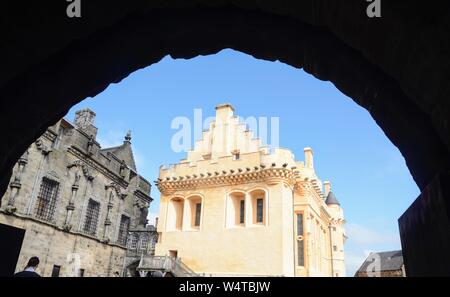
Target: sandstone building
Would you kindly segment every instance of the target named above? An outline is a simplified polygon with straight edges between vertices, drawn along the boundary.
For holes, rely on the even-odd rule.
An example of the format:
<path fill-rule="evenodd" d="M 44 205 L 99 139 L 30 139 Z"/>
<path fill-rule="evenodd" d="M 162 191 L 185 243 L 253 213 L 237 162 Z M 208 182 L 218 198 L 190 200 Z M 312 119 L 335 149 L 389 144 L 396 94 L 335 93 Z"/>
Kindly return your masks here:
<path fill-rule="evenodd" d="M 282 148 L 270 149 L 262 145 L 236 116 L 230 104 L 216 106 L 216 116 L 208 131 L 203 132 L 203 139 L 197 142 L 193 150 L 189 151 L 186 159 L 167 168 L 161 166 L 157 186 L 161 193 L 159 219 L 157 227 L 158 237 L 155 255 L 176 258 L 199 275 L 224 276 L 345 276 L 344 253 L 345 230 L 343 210 L 330 188 L 330 183 L 320 181 L 314 169 L 312 149 L 304 148 L 305 162 L 296 161 L 291 151 Z"/>
<path fill-rule="evenodd" d="M 128 244 L 135 253 L 148 252 L 152 240 L 146 230 L 148 208 L 152 200 L 150 196 L 151 184 L 137 173 L 131 145 L 131 134 L 127 134 L 122 145 L 103 149 L 96 140 L 97 129 L 94 125 L 95 113 L 88 109 L 77 111 L 74 124 L 62 118 L 58 123 L 51 127 L 33 144 L 27 150 L 16 164 L 8 190 L 3 197 L 0 215 L 0 223 L 25 230 L 25 233 L 15 271 L 21 271 L 31 256 L 38 256 L 41 262 L 37 272 L 44 276 L 118 276 L 123 274 L 125 267 L 126 246 L 129 232 L 135 230 Z M 129 263 L 133 259 L 133 255 L 128 255 Z"/>

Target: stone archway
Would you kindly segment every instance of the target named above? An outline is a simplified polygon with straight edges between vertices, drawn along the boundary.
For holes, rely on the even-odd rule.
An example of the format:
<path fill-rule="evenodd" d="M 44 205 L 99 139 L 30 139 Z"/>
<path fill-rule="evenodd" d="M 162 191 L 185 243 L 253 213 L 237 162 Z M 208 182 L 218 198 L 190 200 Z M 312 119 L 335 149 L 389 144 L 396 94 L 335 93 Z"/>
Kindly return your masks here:
<path fill-rule="evenodd" d="M 449 33 L 445 23 L 450 11 L 443 7 L 427 7 L 407 1 L 383 2 L 383 18 L 370 20 L 366 14 L 367 2 L 362 0 L 341 1 L 325 0 L 281 1 L 225 1 L 166 1 L 160 6 L 150 1 L 114 4 L 111 0 L 106 7 L 101 1 L 84 1 L 81 19 L 70 19 L 65 16 L 66 3 L 51 4 L 29 3 L 26 10 L 15 1 L 9 1 L 0 13 L 5 21 L 1 34 L 9 42 L 0 48 L 2 70 L 0 76 L 1 111 L 0 124 L 3 140 L 0 146 L 0 191 L 4 191 L 10 176 L 12 166 L 32 141 L 67 112 L 70 107 L 87 97 L 96 95 L 112 83 L 116 83 L 137 69 L 151 65 L 167 55 L 177 58 L 190 58 L 200 55 L 213 54 L 225 48 L 231 48 L 268 61 L 278 60 L 297 68 L 302 68 L 319 79 L 328 80 L 357 103 L 367 109 L 389 138 L 401 151 L 416 182 L 423 192 L 444 193 L 442 188 L 450 165 L 450 143 L 448 117 L 450 106 L 446 100 L 450 90 L 445 80 L 450 72 Z M 402 226 L 402 245 L 414 246 L 416 231 L 413 218 Z M 444 247 L 450 245 L 450 237 L 436 233 Z M 413 249 L 405 254 L 406 267 L 416 251 Z M 447 208 L 449 197 L 445 196 L 437 206 Z M 427 270 L 422 265 L 414 270 L 423 275 Z M 421 233 L 425 233 L 430 222 L 425 220 Z M 439 174 L 441 183 L 433 181 Z M 421 211 L 434 212 L 421 207 Z M 449 220 L 444 214 L 441 220 Z"/>

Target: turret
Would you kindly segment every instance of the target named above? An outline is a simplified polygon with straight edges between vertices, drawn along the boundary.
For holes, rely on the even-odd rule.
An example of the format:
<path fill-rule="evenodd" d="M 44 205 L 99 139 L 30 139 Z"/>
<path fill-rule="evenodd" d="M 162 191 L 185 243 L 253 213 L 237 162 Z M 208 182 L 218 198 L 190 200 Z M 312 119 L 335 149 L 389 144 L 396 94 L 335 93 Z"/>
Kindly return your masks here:
<path fill-rule="evenodd" d="M 329 206 L 335 205 L 340 206 L 340 204 L 333 192 L 330 189 L 326 197 L 325 203 Z"/>
<path fill-rule="evenodd" d="M 325 191 L 324 193 L 326 197 L 325 203 L 331 216 L 331 222 L 329 227 L 330 235 L 330 240 L 331 266 L 332 276 L 345 276 L 344 251 L 345 234 L 344 223 L 345 222 L 344 217 L 343 211 L 339 202 L 335 195 L 331 189 L 331 183 L 327 180 L 324 184 Z"/>

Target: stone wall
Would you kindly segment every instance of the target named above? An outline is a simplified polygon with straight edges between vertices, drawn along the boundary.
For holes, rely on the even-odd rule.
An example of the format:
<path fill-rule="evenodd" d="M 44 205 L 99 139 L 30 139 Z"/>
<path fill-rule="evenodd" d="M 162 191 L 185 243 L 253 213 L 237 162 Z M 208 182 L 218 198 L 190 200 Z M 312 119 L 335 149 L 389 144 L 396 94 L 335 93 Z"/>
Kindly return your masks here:
<path fill-rule="evenodd" d="M 21 218 L 14 215 L 7 215 L 0 212 L 0 223 L 24 229 L 26 230 L 24 239 L 18 262 L 16 268 L 16 272 L 23 270 L 30 257 L 37 256 L 40 260 L 40 264 L 37 271 L 40 275 L 48 277 L 51 276 L 54 265 L 61 266 L 60 276 L 77 276 L 78 270 L 73 269 L 76 264 L 76 257 L 79 257 L 80 262 L 79 269 L 85 269 L 84 276 L 91 277 L 120 275 L 123 269 L 124 259 L 126 250 L 122 247 L 103 243 L 96 239 L 90 238 L 84 235 L 71 232 L 66 232 L 51 225 L 36 221 L 31 219 Z"/>
<path fill-rule="evenodd" d="M 55 125 L 51 127 L 37 140 L 31 145 L 13 169 L 13 175 L 8 188 L 3 198 L 5 202 L 1 207 L 0 222 L 26 230 L 25 236 L 16 270 L 21 270 L 31 256 L 37 256 L 41 259 L 40 272 L 46 276 L 51 275 L 53 265 L 61 266 L 61 276 L 76 276 L 78 272 L 70 271 L 69 256 L 79 257 L 80 265 L 79 269 L 84 269 L 84 276 L 111 276 L 117 273 L 122 274 L 124 262 L 126 241 L 119 240 L 119 229 L 122 216 L 127 216 L 130 220 L 129 228 L 145 227 L 147 211 L 150 203 L 150 184 L 135 172 L 132 165 L 125 164 L 113 152 L 105 153 L 95 139 L 65 120 L 61 120 Z M 41 187 L 45 178 L 57 183 L 58 191 L 51 217 L 43 218 L 37 215 L 37 209 Z M 98 201 L 99 209 L 97 219 L 93 222 L 94 229 L 86 228 L 89 200 Z"/>

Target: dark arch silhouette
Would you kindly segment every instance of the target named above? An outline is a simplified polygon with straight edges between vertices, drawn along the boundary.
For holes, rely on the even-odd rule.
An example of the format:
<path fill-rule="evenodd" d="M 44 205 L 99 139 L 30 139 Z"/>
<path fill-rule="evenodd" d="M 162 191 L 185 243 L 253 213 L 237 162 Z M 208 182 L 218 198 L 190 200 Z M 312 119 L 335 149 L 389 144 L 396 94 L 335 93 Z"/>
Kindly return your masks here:
<path fill-rule="evenodd" d="M 3 194 L 7 186 L 13 165 L 29 144 L 67 112 L 70 107 L 87 97 L 95 96 L 110 84 L 119 82 L 132 72 L 155 63 L 168 54 L 175 58 L 191 58 L 196 56 L 213 54 L 225 48 L 231 48 L 268 61 L 278 60 L 297 68 L 302 68 L 319 79 L 331 81 L 337 88 L 367 110 L 389 138 L 400 150 L 415 181 L 426 196 L 429 187 L 442 192 L 441 182 L 434 182 L 437 176 L 445 179 L 450 165 L 450 145 L 446 79 L 450 66 L 450 53 L 442 50 L 450 48 L 445 20 L 450 10 L 435 6 L 433 11 L 405 0 L 394 3 L 383 2 L 383 18 L 370 20 L 366 14 L 367 1 L 304 0 L 300 1 L 233 2 L 228 1 L 186 1 L 181 4 L 172 1 L 160 7 L 151 1 L 124 2 L 117 4 L 111 2 L 83 1 L 82 19 L 70 19 L 65 14 L 66 2 L 30 3 L 25 9 L 16 2 L 10 1 L 0 13 L 5 22 L 1 30 L 4 44 L 0 49 L 2 70 L 0 74 L 1 113 L 0 122 L 4 141 L 0 145 L 0 190 Z M 406 245 L 413 247 L 419 229 L 414 229 L 415 210 L 411 216 L 401 222 L 402 243 L 409 274 L 428 272 L 421 263 L 416 269 L 411 263 L 413 256 L 425 251 L 405 250 Z M 432 235 L 450 247 L 450 235 Z M 446 207 L 449 197 L 445 197 L 438 206 Z M 449 265 L 439 272 L 449 273 Z"/>

